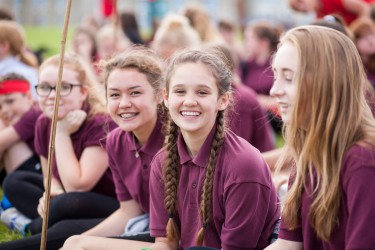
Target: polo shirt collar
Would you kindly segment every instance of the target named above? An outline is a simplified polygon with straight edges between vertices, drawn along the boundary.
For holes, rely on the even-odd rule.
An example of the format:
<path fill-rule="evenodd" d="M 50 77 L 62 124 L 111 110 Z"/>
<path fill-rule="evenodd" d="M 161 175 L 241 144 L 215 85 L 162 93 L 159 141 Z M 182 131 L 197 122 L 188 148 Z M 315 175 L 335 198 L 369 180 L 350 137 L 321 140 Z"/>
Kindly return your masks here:
<path fill-rule="evenodd" d="M 136 152 L 137 150 L 139 154 L 141 152 L 144 154 L 150 155 L 152 156 L 156 154 L 162 146 L 164 141 L 164 134 L 162 131 L 162 123 L 159 118 L 156 122 L 156 124 L 149 138 L 146 143 L 142 146 L 137 143 L 132 132 L 127 133 L 127 139 L 129 147 L 130 150 Z"/>
<path fill-rule="evenodd" d="M 215 122 L 215 124 L 211 130 L 201 148 L 198 152 L 196 156 L 192 158 L 189 153 L 185 142 L 181 133 L 179 133 L 177 143 L 178 150 L 180 157 L 180 164 L 183 165 L 187 163 L 188 161 L 192 161 L 194 164 L 204 168 L 207 166 L 209 159 L 212 142 L 214 138 L 216 132 L 216 128 L 217 124 Z"/>

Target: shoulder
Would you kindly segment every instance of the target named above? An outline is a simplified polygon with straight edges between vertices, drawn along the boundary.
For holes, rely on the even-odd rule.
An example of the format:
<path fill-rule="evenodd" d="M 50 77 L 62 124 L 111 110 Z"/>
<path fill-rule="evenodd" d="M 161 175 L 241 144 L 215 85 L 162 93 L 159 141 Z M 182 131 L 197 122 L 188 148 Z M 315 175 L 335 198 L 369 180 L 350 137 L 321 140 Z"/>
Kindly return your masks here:
<path fill-rule="evenodd" d="M 151 170 L 153 173 L 157 173 L 161 174 L 162 171 L 162 167 L 166 159 L 167 155 L 167 150 L 166 146 L 162 148 L 156 153 L 151 162 Z"/>
<path fill-rule="evenodd" d="M 43 128 L 48 127 L 51 121 L 51 120 L 42 113 L 42 114 L 39 115 L 36 121 L 36 127 L 41 128 Z"/>
<path fill-rule="evenodd" d="M 218 160 L 222 166 L 223 176 L 229 176 L 233 182 L 256 182 L 260 183 L 264 185 L 270 186 L 271 175 L 270 174 L 269 169 L 259 150 L 257 149 L 245 140 L 231 132 L 227 132 L 227 134 L 219 156 Z"/>
<path fill-rule="evenodd" d="M 344 157 L 343 162 L 343 169 L 344 174 L 350 174 L 351 172 L 360 170 L 364 168 L 370 168 L 374 170 L 375 172 L 375 147 L 369 144 L 364 142 L 360 142 L 352 146 L 347 152 Z"/>
<path fill-rule="evenodd" d="M 108 143 L 113 142 L 119 141 L 122 138 L 126 135 L 126 132 L 124 131 L 119 127 L 116 128 L 109 133 L 107 137 L 107 141 Z"/>
<path fill-rule="evenodd" d="M 236 85 L 233 89 L 234 109 L 239 111 L 242 113 L 252 114 L 258 112 L 262 112 L 261 107 L 256 95 L 255 91 L 250 88 L 250 87 L 242 85 Z"/>

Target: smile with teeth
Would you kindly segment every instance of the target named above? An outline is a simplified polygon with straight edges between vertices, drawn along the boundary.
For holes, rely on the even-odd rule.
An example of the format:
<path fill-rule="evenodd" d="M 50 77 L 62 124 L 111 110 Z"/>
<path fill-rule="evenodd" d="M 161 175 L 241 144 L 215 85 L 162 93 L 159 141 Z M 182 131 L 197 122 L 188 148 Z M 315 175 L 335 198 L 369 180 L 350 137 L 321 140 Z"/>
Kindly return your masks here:
<path fill-rule="evenodd" d="M 190 116 L 190 117 L 194 116 L 198 116 L 202 113 L 195 111 L 183 111 L 181 112 L 180 112 L 182 116 Z"/>
<path fill-rule="evenodd" d="M 120 114 L 120 117 L 123 118 L 128 118 L 126 119 L 131 118 L 137 115 L 139 113 L 124 113 Z"/>

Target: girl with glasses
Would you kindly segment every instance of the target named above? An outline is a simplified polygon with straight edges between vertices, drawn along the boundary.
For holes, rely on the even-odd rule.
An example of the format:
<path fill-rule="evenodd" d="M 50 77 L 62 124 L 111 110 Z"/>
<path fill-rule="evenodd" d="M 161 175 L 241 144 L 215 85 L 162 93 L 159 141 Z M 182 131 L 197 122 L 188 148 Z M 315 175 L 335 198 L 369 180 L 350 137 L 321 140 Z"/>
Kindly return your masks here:
<path fill-rule="evenodd" d="M 108 159 L 105 149 L 105 134 L 114 128 L 114 124 L 109 122 L 109 118 L 106 111 L 104 102 L 95 91 L 95 87 L 100 87 L 89 73 L 87 66 L 77 55 L 67 54 L 64 58 L 62 81 L 64 85 L 70 87 L 64 87 L 60 98 L 56 134 L 54 159 L 52 169 L 51 204 L 48 225 L 51 226 L 60 221 L 68 219 L 103 218 L 108 216 L 119 207 L 115 196 L 113 179 L 108 166 Z M 40 233 L 42 228 L 42 216 L 44 212 L 44 191 L 47 175 L 47 160 L 49 147 L 51 120 L 54 110 L 55 89 L 58 75 L 59 56 L 53 56 L 45 61 L 41 66 L 39 72 L 39 82 L 37 88 L 39 96 L 39 105 L 43 113 L 36 122 L 35 137 L 35 147 L 41 162 L 43 176 L 21 172 L 8 177 L 4 184 L 4 191 L 13 206 L 33 221 L 20 229 L 33 235 Z M 68 234 L 80 233 L 96 224 L 91 224 L 90 227 L 84 225 L 68 232 Z M 25 247 L 29 249 L 34 249 L 36 240 Z M 17 241 L 3 247 L 7 249 L 17 245 Z M 18 246 L 25 248 L 24 242 L 20 242 Z M 33 238 L 40 238 L 40 234 Z"/>

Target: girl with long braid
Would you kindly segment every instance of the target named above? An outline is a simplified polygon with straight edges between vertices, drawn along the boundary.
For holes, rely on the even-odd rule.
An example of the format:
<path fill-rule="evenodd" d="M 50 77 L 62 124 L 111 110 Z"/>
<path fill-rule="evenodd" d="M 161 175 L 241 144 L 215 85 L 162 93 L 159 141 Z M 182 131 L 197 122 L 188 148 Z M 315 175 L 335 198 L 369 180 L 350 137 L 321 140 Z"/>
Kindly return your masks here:
<path fill-rule="evenodd" d="M 164 92 L 164 101 L 170 115 L 166 147 L 157 154 L 153 160 L 150 178 L 150 223 L 151 235 L 157 238 L 151 249 L 185 249 L 192 246 L 199 245 L 224 249 L 262 249 L 268 245 L 280 215 L 277 197 L 268 168 L 259 151 L 250 144 L 230 131 L 226 130 L 224 114 L 230 103 L 231 97 L 231 73 L 218 51 L 187 50 L 178 54 L 172 59 L 166 74 L 166 88 Z"/>

